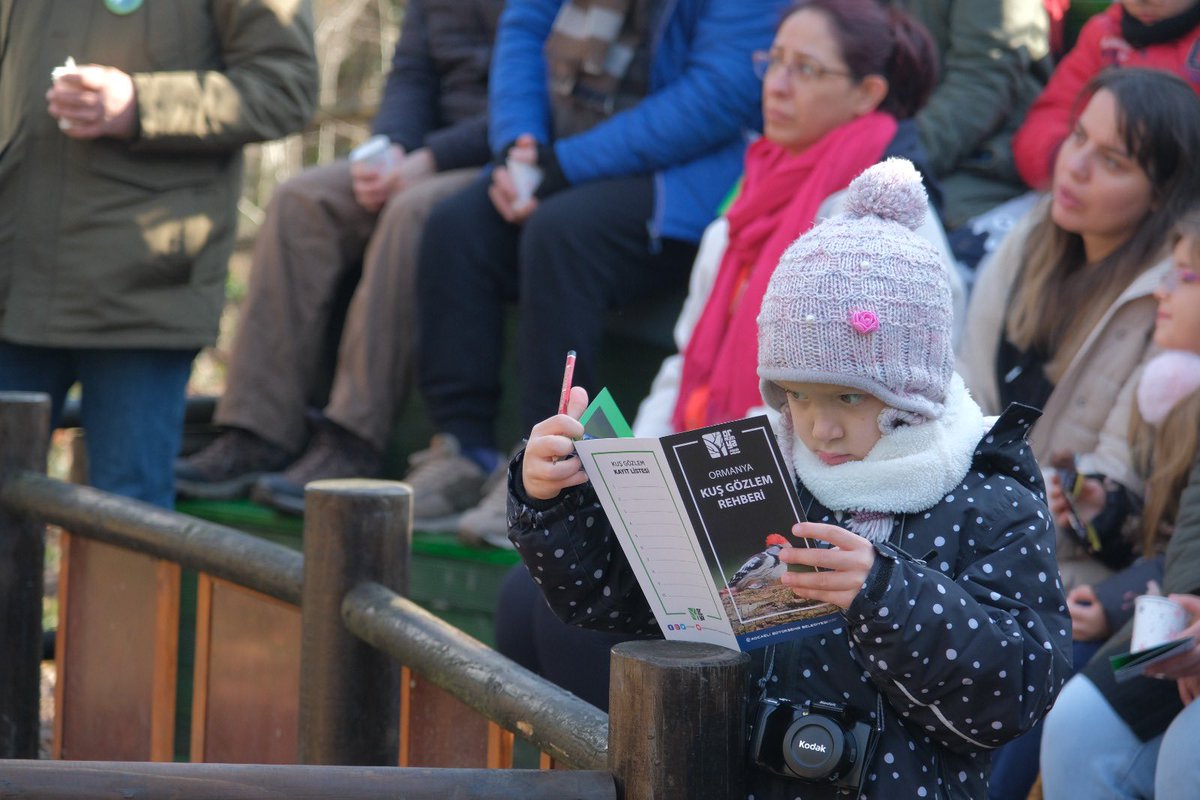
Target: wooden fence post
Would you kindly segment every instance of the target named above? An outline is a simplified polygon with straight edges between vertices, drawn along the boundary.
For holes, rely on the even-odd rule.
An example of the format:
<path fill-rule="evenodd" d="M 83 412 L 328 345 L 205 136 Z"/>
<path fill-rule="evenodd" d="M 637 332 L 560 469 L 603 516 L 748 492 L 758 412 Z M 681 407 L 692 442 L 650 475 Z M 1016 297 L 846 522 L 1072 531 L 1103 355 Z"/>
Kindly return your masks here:
<path fill-rule="evenodd" d="M 348 479 L 313 482 L 306 487 L 304 531 L 304 578 L 301 608 L 301 643 L 299 761 L 303 764 L 396 766 L 399 748 L 400 664 L 347 631 L 343 623 L 341 609 L 345 595 L 362 581 L 374 581 L 398 593 L 407 594 L 412 521 L 411 492 L 406 485 L 388 481 Z"/>
<path fill-rule="evenodd" d="M 40 725 L 39 708 L 44 556 L 44 524 L 19 513 L 7 510 L 0 502 L 0 654 L 0 758 L 38 758 Z M 14 473 L 25 470 L 45 473 L 49 433 L 50 397 L 39 393 L 2 392 L 0 396 L 0 489 Z"/>
<path fill-rule="evenodd" d="M 716 800 L 743 796 L 745 752 L 745 701 L 748 655 L 715 645 L 657 641 L 631 641 L 613 647 L 610 687 L 609 765 L 617 781 L 618 797 L 631 799 L 650 798 L 657 800 Z"/>

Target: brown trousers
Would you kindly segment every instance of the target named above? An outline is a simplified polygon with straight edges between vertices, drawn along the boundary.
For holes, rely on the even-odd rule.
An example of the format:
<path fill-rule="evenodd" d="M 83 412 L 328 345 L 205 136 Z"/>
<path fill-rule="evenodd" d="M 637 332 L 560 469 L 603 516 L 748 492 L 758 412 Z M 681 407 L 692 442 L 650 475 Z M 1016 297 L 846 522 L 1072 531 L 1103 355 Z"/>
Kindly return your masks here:
<path fill-rule="evenodd" d="M 461 189 L 479 174 L 475 168 L 437 174 L 393 196 L 377 215 L 366 211 L 354 200 L 348 162 L 341 161 L 305 171 L 277 188 L 256 239 L 248 291 L 233 344 L 226 389 L 214 416 L 218 424 L 245 428 L 289 450 L 298 451 L 306 442 L 305 408 L 321 403 L 329 366 L 322 361 L 340 314 L 336 304 L 349 275 L 361 261 L 362 271 L 346 313 L 325 414 L 335 422 L 377 446 L 385 446 L 397 411 L 413 385 L 414 283 L 419 238 L 432 206 Z"/>

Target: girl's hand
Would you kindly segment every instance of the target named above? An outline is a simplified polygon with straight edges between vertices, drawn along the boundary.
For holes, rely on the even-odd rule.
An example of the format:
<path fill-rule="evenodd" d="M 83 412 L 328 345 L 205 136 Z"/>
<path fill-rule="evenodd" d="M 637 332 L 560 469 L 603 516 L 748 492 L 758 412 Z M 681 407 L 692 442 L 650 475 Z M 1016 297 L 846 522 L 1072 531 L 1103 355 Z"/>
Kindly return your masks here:
<path fill-rule="evenodd" d="M 808 522 L 795 525 L 792 529 L 793 536 L 823 541 L 833 546 L 829 549 L 814 547 L 785 547 L 780 553 L 780 559 L 787 564 L 800 564 L 820 568 L 821 572 L 786 572 L 781 581 L 791 588 L 798 597 L 834 604 L 846 610 L 861 590 L 873 566 L 876 556 L 875 548 L 867 539 L 835 525 Z"/>
<path fill-rule="evenodd" d="M 578 420 L 588 405 L 588 393 L 583 387 L 575 386 L 571 388 L 567 414 L 559 414 L 542 421 L 533 427 L 526 445 L 522 468 L 523 489 L 528 497 L 541 500 L 554 499 L 563 489 L 585 483 L 588 479 L 579 459 L 574 453 L 574 442 L 583 437 L 583 426 Z"/>
<path fill-rule="evenodd" d="M 1155 676 L 1175 679 L 1187 679 L 1194 681 L 1200 678 L 1200 648 L 1194 643 L 1191 649 L 1161 662 L 1155 668 Z M 1200 595 L 1172 594 L 1167 598 L 1181 605 L 1191 614 L 1191 623 L 1176 635 L 1175 640 L 1191 636 L 1200 642 Z M 1196 683 L 1190 683 L 1189 686 L 1195 687 Z"/>
<path fill-rule="evenodd" d="M 1083 585 L 1074 588 L 1067 594 L 1067 603 L 1073 626 L 1072 638 L 1077 641 L 1096 641 L 1104 639 L 1110 635 L 1109 626 L 1106 615 L 1091 586 Z"/>

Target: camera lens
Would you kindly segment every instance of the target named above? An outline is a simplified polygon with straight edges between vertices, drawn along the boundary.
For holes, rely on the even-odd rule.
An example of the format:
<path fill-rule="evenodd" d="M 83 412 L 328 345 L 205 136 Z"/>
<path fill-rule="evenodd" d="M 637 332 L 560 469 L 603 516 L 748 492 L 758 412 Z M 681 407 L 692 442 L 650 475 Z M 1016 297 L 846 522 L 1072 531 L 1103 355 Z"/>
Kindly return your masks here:
<path fill-rule="evenodd" d="M 839 724 L 821 715 L 807 715 L 793 721 L 783 738 L 784 759 L 789 769 L 799 777 L 814 780 L 835 779 L 842 774 L 853 764 L 857 749 L 853 740 Z"/>

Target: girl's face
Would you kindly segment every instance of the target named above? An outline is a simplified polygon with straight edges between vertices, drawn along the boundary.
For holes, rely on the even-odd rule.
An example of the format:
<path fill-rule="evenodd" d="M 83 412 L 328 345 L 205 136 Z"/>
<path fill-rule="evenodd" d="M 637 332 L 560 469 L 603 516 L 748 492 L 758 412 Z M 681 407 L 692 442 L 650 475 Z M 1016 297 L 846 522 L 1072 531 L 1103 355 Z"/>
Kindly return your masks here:
<path fill-rule="evenodd" d="M 883 401 L 859 389 L 839 385 L 816 383 L 779 382 L 779 386 L 786 392 L 794 429 L 804 445 L 826 465 L 835 465 L 864 459 L 882 436 L 878 423 L 879 416 L 886 406 Z"/>
<path fill-rule="evenodd" d="M 1196 4 L 1197 0 L 1121 0 L 1121 4 L 1126 12 L 1144 24 L 1151 24 L 1182 14 Z"/>
<path fill-rule="evenodd" d="M 1102 89 L 1091 98 L 1059 152 L 1054 171 L 1051 217 L 1061 228 L 1081 236 L 1089 263 L 1095 263 L 1111 253 L 1129 239 L 1153 208 L 1153 187 L 1149 178 L 1126 148 L 1118 124 L 1118 109 L 1114 94 Z"/>
<path fill-rule="evenodd" d="M 1196 257 L 1200 249 L 1200 242 L 1193 236 L 1182 236 L 1174 248 L 1172 269 L 1154 293 L 1159 304 L 1154 335 L 1154 343 L 1163 349 L 1184 350 L 1200 354 L 1200 267 Z"/>
<path fill-rule="evenodd" d="M 824 13 L 811 9 L 803 9 L 789 16 L 780 27 L 771 48 L 763 80 L 763 97 L 764 136 L 771 141 L 797 153 L 806 149 L 835 128 L 875 109 L 886 94 L 887 84 L 880 76 L 869 76 L 858 82 L 851 75 L 837 43 L 831 21 Z"/>

